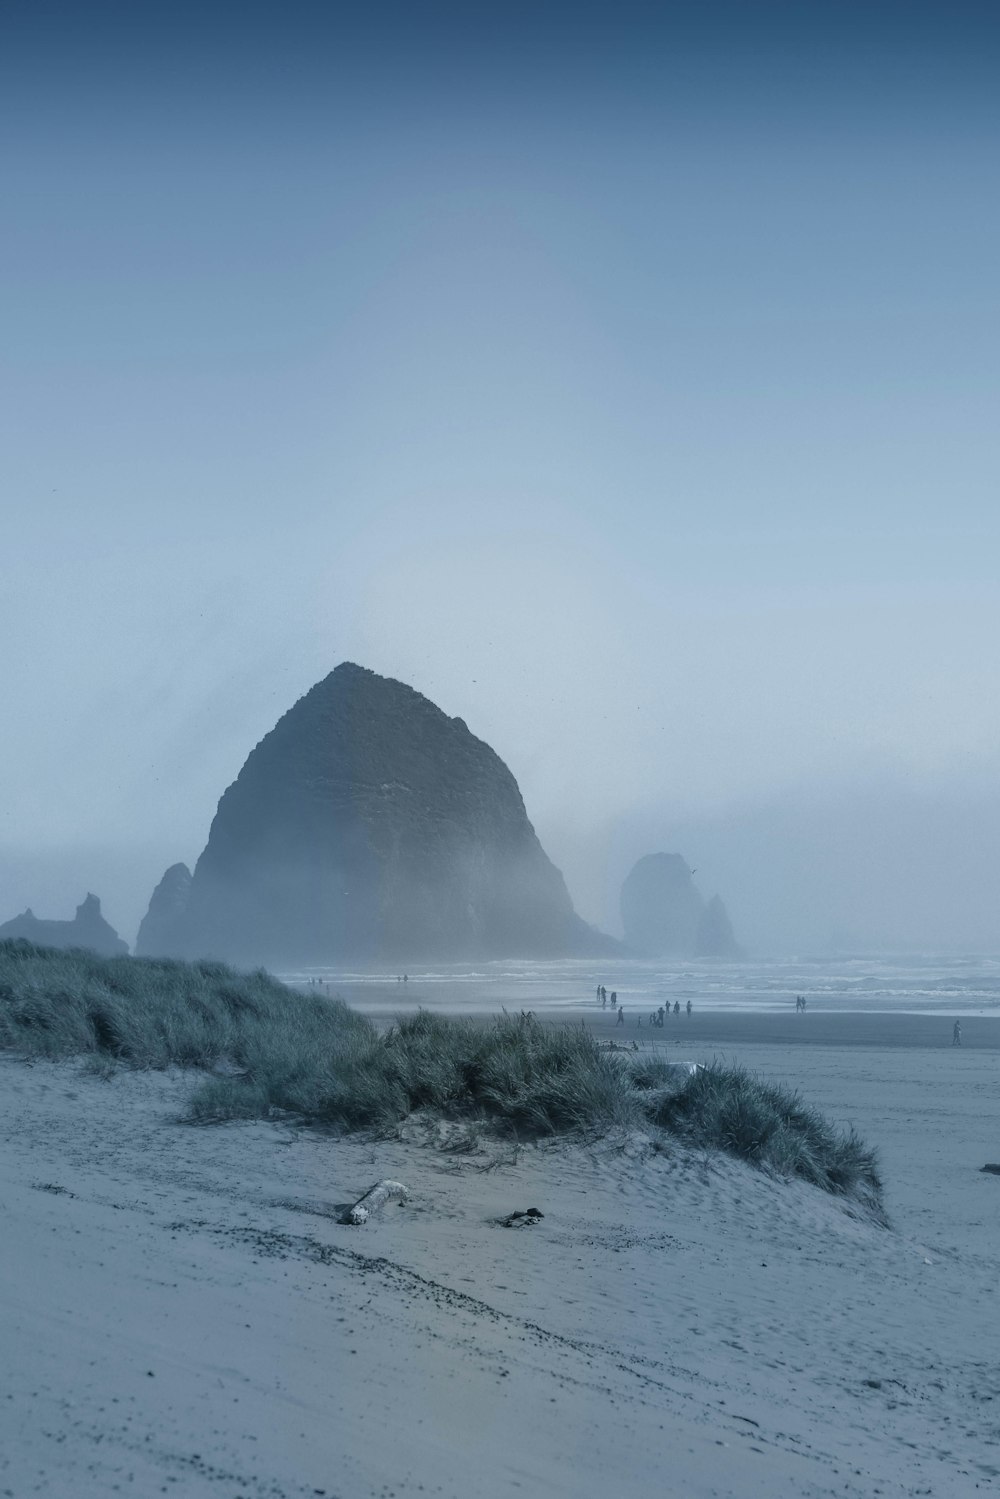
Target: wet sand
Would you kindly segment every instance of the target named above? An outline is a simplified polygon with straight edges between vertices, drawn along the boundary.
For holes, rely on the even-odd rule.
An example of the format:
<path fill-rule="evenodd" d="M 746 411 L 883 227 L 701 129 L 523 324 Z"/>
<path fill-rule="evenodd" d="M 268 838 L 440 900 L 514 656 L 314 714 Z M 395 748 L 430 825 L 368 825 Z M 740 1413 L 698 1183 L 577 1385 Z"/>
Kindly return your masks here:
<path fill-rule="evenodd" d="M 672 1048 L 678 1044 L 722 1049 L 749 1044 L 854 1047 L 925 1048 L 952 1052 L 952 1015 L 890 1013 L 809 1011 L 804 1014 L 749 1011 L 708 1011 L 669 1017 L 661 1028 L 649 1026 L 648 1011 L 642 1015 L 642 1025 L 636 1025 L 637 1011 L 625 1006 L 625 1024 L 617 1025 L 614 1012 L 580 1009 L 572 1018 L 578 1023 L 582 1020 L 598 1037 Z M 1000 1050 L 1000 1017 L 994 1016 L 963 1016 L 961 1023 L 962 1048 Z"/>

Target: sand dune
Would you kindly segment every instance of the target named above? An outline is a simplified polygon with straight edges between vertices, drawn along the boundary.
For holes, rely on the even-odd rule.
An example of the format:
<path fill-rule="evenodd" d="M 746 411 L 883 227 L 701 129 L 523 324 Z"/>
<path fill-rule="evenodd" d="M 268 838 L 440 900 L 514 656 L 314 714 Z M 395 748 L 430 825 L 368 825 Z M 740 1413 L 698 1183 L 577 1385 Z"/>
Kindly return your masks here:
<path fill-rule="evenodd" d="M 327 1496 L 688 1495 L 693 1496 L 972 1495 L 1000 1477 L 1000 1371 L 996 1351 L 1000 1181 L 977 1170 L 1000 1151 L 992 1125 L 996 1064 L 989 1052 L 747 1045 L 739 1059 L 797 1087 L 840 1122 L 853 1122 L 883 1151 L 893 1229 L 880 1228 L 814 1188 L 773 1181 L 735 1162 L 656 1152 L 640 1137 L 590 1147 L 555 1145 L 465 1155 L 438 1150 L 415 1138 L 375 1143 L 260 1123 L 198 1129 L 177 1122 L 192 1081 L 182 1074 L 126 1074 L 104 1081 L 71 1064 L 0 1062 L 0 1172 L 5 1207 L 0 1322 L 6 1384 L 0 1399 L 0 1495 L 103 1496 L 113 1492 L 269 1499 Z M 411 1199 L 360 1230 L 339 1225 L 336 1214 L 382 1175 L 406 1181 Z M 545 1215 L 535 1227 L 503 1229 L 496 1219 L 534 1205 Z"/>

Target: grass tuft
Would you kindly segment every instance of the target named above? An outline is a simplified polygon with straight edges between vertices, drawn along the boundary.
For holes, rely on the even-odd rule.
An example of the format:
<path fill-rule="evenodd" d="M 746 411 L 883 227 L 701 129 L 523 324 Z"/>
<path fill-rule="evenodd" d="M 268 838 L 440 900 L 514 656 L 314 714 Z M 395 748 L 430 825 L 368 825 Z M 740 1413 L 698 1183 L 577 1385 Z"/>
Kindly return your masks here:
<path fill-rule="evenodd" d="M 792 1091 L 762 1081 L 744 1069 L 714 1064 L 691 1075 L 679 1090 L 660 1099 L 653 1113 L 653 1121 L 680 1138 L 705 1148 L 716 1148 L 786 1176 L 799 1176 L 831 1193 L 864 1197 L 874 1206 L 880 1205 L 883 1187 L 876 1153 L 852 1130 L 842 1133 Z"/>
<path fill-rule="evenodd" d="M 0 943 L 0 1047 L 35 1056 L 88 1055 L 95 1066 L 220 1068 L 197 1088 L 190 1103 L 190 1119 L 204 1123 L 285 1113 L 346 1129 L 394 1127 L 417 1109 L 499 1129 L 515 1137 L 656 1127 L 694 1146 L 722 1150 L 781 1175 L 799 1177 L 837 1195 L 853 1196 L 878 1212 L 882 1189 L 876 1154 L 853 1132 L 839 1132 L 794 1093 L 765 1083 L 742 1069 L 715 1065 L 691 1075 L 658 1059 L 601 1048 L 585 1029 L 542 1025 L 530 1014 L 502 1015 L 487 1024 L 446 1019 L 420 1010 L 383 1032 L 335 998 L 290 990 L 262 971 L 243 974 L 215 962 L 188 963 L 45 949 L 19 939 Z"/>

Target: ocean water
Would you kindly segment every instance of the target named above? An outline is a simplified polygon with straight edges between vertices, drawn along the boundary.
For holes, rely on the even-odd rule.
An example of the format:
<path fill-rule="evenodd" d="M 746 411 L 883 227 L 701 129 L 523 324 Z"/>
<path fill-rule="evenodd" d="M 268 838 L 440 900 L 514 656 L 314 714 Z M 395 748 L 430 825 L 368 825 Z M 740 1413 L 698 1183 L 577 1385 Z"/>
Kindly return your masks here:
<path fill-rule="evenodd" d="M 278 975 L 288 983 L 303 986 L 319 983 L 361 1011 L 383 1018 L 422 1007 L 442 1013 L 474 1015 L 526 1010 L 551 1019 L 585 1017 L 600 1010 L 594 997 L 597 984 L 616 991 L 620 1002 L 642 1013 L 679 1001 L 683 1010 L 689 998 L 697 1011 L 764 1012 L 794 1011 L 796 994 L 805 995 L 809 1012 L 924 1014 L 956 1018 L 973 1015 L 1000 1017 L 1000 956 L 887 956 L 851 958 L 810 957 L 743 961 L 738 963 L 619 960 L 504 961 L 411 967 L 404 983 L 396 972 L 331 967 L 300 969 Z"/>

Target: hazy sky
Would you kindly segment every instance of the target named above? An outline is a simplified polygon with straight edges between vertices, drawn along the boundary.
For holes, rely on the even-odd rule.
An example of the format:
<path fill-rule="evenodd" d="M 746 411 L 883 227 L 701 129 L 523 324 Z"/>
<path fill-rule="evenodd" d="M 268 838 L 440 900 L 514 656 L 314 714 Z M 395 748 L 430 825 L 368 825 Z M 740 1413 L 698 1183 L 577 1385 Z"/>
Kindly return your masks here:
<path fill-rule="evenodd" d="M 0 920 L 26 905 L 64 916 L 90 887 L 129 938 L 166 863 L 199 855 L 219 795 L 281 712 L 344 658 L 410 682 L 492 744 L 518 777 L 531 817 L 586 916 L 612 923 L 620 879 L 638 854 L 679 846 L 723 895 L 750 944 L 820 943 L 837 927 L 864 940 L 1000 946 L 1000 694 L 997 690 L 1000 396 L 1000 20 L 993 5 L 831 4 L 438 6 L 15 4 L 0 10 L 0 443 L 4 537 L 0 625 Z"/>

